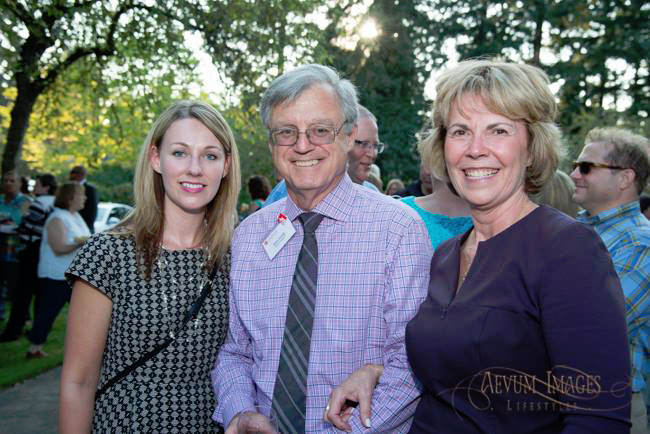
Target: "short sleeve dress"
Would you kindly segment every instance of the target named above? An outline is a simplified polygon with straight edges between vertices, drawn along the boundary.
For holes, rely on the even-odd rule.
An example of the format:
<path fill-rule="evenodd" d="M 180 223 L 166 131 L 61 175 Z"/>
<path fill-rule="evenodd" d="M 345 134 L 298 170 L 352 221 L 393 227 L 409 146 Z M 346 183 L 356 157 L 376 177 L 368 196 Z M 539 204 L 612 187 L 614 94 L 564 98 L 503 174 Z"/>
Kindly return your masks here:
<path fill-rule="evenodd" d="M 216 404 L 210 381 L 210 372 L 226 335 L 228 326 L 228 291 L 230 255 L 219 264 L 211 290 L 195 320 L 191 321 L 167 348 L 104 393 L 95 404 L 92 432 L 189 432 L 193 433 L 220 432 L 222 428 L 211 420 L 211 416 Z M 65 276 L 71 285 L 78 279 L 85 280 L 112 300 L 112 316 L 105 348 L 98 388 L 159 343 L 178 327 L 187 311 L 198 297 L 207 276 L 202 268 L 204 253 L 199 249 L 173 251 L 163 250 L 159 259 L 154 265 L 150 279 L 146 281 L 136 267 L 135 239 L 128 235 L 99 233 L 92 236 L 79 251 Z"/>

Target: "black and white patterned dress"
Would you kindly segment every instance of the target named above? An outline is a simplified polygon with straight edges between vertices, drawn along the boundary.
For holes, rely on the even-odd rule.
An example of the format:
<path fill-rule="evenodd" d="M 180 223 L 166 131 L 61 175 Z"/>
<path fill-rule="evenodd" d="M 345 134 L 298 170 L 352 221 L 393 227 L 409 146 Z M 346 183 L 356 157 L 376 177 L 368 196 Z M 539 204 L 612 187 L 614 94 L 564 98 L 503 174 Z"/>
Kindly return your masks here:
<path fill-rule="evenodd" d="M 227 332 L 228 324 L 228 289 L 230 261 L 229 255 L 222 263 L 213 281 L 213 290 L 206 299 L 196 320 L 189 323 L 170 346 L 111 388 L 96 402 L 93 423 L 93 432 L 189 432 L 193 433 L 220 432 L 221 427 L 210 419 L 216 404 L 211 385 L 210 373 Z M 155 263 L 150 280 L 146 281 L 136 267 L 135 242 L 132 236 L 99 233 L 92 236 L 79 251 L 65 276 L 71 284 L 77 279 L 82 279 L 98 289 L 112 300 L 112 315 L 102 365 L 98 388 L 123 369 L 166 338 L 169 332 L 175 330 L 190 307 L 200 294 L 206 273 L 202 271 L 204 253 L 199 249 L 171 251 L 163 250 L 160 259 Z"/>

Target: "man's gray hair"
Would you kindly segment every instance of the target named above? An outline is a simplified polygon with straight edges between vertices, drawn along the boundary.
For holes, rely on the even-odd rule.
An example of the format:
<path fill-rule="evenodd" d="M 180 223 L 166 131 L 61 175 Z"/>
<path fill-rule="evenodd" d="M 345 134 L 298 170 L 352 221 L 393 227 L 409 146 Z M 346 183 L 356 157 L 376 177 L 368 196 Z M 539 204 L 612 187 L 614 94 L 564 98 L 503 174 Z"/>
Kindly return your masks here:
<path fill-rule="evenodd" d="M 360 104 L 358 104 L 358 115 L 359 119 L 364 118 L 368 118 L 377 124 L 377 119 L 375 115 L 365 107 Z"/>
<path fill-rule="evenodd" d="M 358 102 L 356 88 L 349 80 L 341 78 L 333 68 L 317 64 L 307 64 L 285 73 L 273 81 L 262 97 L 261 106 L 261 116 L 264 125 L 269 129 L 272 109 L 281 104 L 294 102 L 306 90 L 317 85 L 328 85 L 336 95 L 344 117 L 344 132 L 349 133 L 357 122 L 358 116 L 357 106 Z"/>

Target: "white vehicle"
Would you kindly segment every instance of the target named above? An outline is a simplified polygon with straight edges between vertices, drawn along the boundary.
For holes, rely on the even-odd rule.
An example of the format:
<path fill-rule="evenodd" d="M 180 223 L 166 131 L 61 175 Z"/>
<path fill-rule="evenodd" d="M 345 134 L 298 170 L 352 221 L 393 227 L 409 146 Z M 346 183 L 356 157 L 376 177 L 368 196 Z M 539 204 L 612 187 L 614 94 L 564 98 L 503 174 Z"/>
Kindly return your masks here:
<path fill-rule="evenodd" d="M 133 208 L 131 206 L 119 203 L 105 202 L 100 202 L 98 205 L 98 210 L 94 225 L 94 229 L 95 233 L 101 232 L 114 226 L 124 219 Z"/>

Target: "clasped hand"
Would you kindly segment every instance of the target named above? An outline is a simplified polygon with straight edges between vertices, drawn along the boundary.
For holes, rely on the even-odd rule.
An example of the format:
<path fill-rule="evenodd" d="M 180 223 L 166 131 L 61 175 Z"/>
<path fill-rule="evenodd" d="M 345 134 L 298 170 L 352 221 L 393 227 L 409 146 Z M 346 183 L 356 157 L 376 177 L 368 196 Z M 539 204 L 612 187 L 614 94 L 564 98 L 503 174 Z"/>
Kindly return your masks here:
<path fill-rule="evenodd" d="M 367 364 L 354 372 L 340 385 L 332 391 L 327 405 L 325 409 L 323 417 L 325 421 L 330 423 L 339 429 L 348 432 L 352 432 L 352 427 L 348 422 L 358 402 L 360 422 L 367 428 L 371 428 L 371 402 L 373 392 L 383 372 L 383 365 Z"/>

